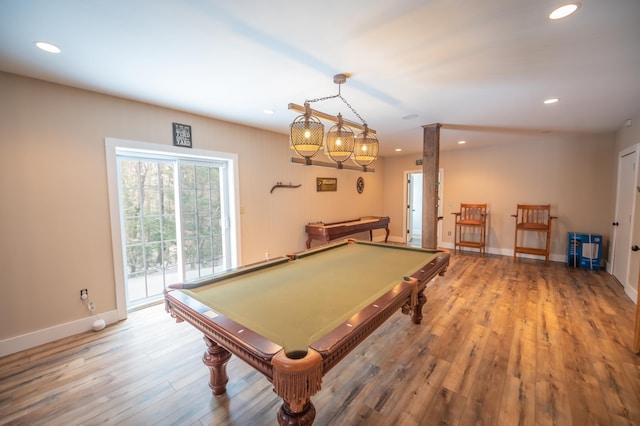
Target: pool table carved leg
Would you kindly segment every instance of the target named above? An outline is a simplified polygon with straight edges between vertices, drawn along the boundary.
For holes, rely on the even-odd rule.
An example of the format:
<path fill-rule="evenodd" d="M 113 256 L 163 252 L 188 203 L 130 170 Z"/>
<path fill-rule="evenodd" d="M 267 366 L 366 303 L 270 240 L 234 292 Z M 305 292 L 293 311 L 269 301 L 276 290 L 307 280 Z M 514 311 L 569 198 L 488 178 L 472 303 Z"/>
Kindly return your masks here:
<path fill-rule="evenodd" d="M 307 426 L 312 424 L 316 415 L 316 411 L 314 405 L 309 401 L 304 407 L 302 411 L 295 413 L 291 411 L 289 404 L 284 400 L 277 414 L 277 419 L 280 426 Z"/>
<path fill-rule="evenodd" d="M 411 314 L 411 319 L 414 324 L 420 324 L 423 317 L 422 312 L 423 307 L 426 303 L 427 299 L 424 293 L 424 289 L 418 292 L 416 304 L 412 307 Z"/>
<path fill-rule="evenodd" d="M 207 349 L 204 354 L 203 358 L 203 362 L 210 370 L 210 381 L 209 386 L 212 390 L 214 395 L 223 395 L 226 391 L 226 385 L 228 381 L 228 376 L 226 370 L 227 363 L 231 356 L 231 353 L 206 336 L 204 336 L 204 340 L 207 346 Z"/>
<path fill-rule="evenodd" d="M 283 402 L 277 414 L 277 420 L 281 426 L 306 426 L 312 424 L 316 414 L 316 410 L 309 398 L 321 390 L 323 362 L 322 356 L 316 351 L 310 348 L 306 351 L 292 351 L 287 353 L 284 349 L 275 354 L 271 360 L 273 367 L 273 384 L 275 393 L 282 398 Z"/>

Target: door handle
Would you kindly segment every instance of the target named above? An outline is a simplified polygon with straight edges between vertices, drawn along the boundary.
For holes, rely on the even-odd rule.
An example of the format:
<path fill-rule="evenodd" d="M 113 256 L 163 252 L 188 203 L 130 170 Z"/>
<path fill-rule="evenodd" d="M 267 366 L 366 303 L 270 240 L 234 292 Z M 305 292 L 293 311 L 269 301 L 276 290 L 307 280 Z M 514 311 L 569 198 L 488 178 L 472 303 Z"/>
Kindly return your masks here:
<path fill-rule="evenodd" d="M 631 248 L 632 251 L 636 251 L 640 250 L 640 247 L 637 245 L 633 245 Z"/>

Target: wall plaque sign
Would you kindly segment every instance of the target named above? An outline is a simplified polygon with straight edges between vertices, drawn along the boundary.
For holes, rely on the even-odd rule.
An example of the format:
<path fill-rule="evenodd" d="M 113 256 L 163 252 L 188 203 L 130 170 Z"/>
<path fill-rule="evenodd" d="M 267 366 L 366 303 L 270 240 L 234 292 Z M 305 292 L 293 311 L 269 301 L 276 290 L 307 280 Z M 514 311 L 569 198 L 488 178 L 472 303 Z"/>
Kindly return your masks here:
<path fill-rule="evenodd" d="M 337 178 L 325 178 L 319 177 L 315 180 L 317 181 L 317 192 L 332 191 L 337 191 Z"/>
<path fill-rule="evenodd" d="M 178 123 L 173 123 L 173 145 L 178 146 L 192 148 L 192 138 L 191 127 L 192 126 Z"/>

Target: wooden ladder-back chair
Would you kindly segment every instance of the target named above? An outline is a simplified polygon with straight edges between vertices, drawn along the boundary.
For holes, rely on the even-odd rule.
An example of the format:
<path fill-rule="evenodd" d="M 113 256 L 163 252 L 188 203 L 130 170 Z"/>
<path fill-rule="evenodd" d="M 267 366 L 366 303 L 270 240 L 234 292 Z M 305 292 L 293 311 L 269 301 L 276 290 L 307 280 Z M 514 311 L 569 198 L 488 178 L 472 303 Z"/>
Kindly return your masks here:
<path fill-rule="evenodd" d="M 516 218 L 515 230 L 514 253 L 514 260 L 515 262 L 517 253 L 536 255 L 545 257 L 545 264 L 548 264 L 549 259 L 551 236 L 551 226 L 552 220 L 558 218 L 550 215 L 550 205 L 539 205 L 517 204 L 517 213 L 511 217 Z M 546 239 L 544 248 L 537 248 L 524 246 L 524 240 L 526 232 L 543 233 Z M 519 244 L 519 235 L 521 238 Z"/>
<path fill-rule="evenodd" d="M 486 237 L 486 228 L 487 204 L 463 204 L 460 205 L 460 211 L 452 213 L 455 217 L 454 252 L 465 247 L 477 248 L 481 257 L 485 253 Z"/>

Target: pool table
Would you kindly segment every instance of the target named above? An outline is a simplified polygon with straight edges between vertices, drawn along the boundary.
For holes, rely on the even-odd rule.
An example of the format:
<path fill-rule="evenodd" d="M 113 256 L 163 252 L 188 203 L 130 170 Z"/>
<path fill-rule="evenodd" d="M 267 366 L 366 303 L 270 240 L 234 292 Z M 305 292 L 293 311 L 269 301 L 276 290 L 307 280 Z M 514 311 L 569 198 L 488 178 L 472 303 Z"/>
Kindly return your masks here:
<path fill-rule="evenodd" d="M 166 309 L 178 322 L 186 321 L 202 332 L 207 346 L 202 362 L 210 369 L 210 387 L 215 395 L 224 394 L 228 380 L 226 365 L 232 353 L 266 376 L 283 402 L 277 414 L 280 425 L 308 425 L 313 423 L 316 413 L 310 398 L 321 389 L 322 377 L 352 350 L 399 309 L 410 316 L 413 323 L 419 324 L 422 318 L 422 308 L 426 301 L 423 290 L 437 274 L 443 275 L 449 265 L 449 252 L 441 250 L 430 250 L 352 240 L 347 240 L 236 269 L 196 281 L 172 285 L 165 292 Z"/>

